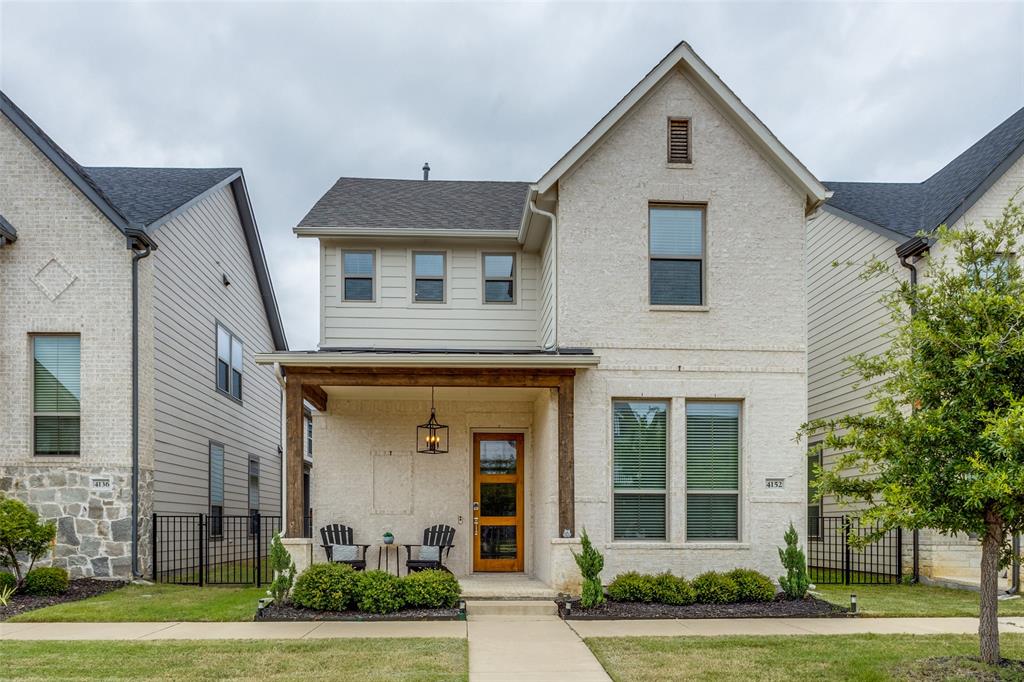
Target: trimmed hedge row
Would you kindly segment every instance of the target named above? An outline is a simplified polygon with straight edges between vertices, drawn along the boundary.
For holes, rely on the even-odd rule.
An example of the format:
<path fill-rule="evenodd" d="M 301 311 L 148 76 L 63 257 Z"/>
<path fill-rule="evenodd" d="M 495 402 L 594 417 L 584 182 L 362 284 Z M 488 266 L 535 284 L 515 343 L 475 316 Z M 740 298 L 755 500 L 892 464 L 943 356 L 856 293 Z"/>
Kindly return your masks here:
<path fill-rule="evenodd" d="M 448 608 L 456 606 L 461 591 L 459 583 L 450 572 L 439 570 L 425 570 L 400 578 L 389 573 L 376 570 L 357 572 L 347 564 L 333 563 L 313 564 L 298 577 L 291 594 L 291 600 L 295 605 L 318 610 L 343 611 L 353 609 L 370 613 L 391 613 L 404 608 Z"/>
<path fill-rule="evenodd" d="M 707 604 L 727 604 L 741 602 L 767 602 L 775 599 L 776 589 L 771 580 L 763 574 L 749 569 L 736 569 L 728 573 L 706 572 L 696 577 L 692 582 L 669 573 L 654 575 L 629 572 L 618 575 L 608 586 L 607 590 L 610 600 L 622 602 L 652 602 L 672 605 Z"/>

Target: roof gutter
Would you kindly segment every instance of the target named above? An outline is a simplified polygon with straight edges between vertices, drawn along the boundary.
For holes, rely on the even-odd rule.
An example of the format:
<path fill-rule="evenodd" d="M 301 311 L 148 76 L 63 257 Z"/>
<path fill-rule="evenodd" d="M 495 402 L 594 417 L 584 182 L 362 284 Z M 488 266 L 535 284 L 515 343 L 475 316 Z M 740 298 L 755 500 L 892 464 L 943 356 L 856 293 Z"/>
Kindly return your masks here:
<path fill-rule="evenodd" d="M 551 226 L 551 236 L 553 252 L 552 255 L 552 287 L 553 309 L 552 314 L 553 340 L 551 345 L 544 346 L 545 349 L 558 349 L 558 246 L 557 219 L 554 213 L 541 209 L 536 206 L 534 198 L 531 196 L 528 204 L 530 212 L 548 218 Z"/>
<path fill-rule="evenodd" d="M 293 229 L 293 233 L 300 237 L 367 237 L 374 238 L 387 237 L 398 238 L 421 237 L 490 239 L 516 241 L 518 237 L 518 232 L 514 230 L 455 229 L 403 228 L 380 228 L 358 227 L 297 226 Z"/>
<path fill-rule="evenodd" d="M 288 367 L 403 367 L 456 368 L 581 368 L 598 366 L 601 357 L 591 354 L 470 354 L 460 355 L 441 353 L 392 354 L 369 352 L 362 353 L 321 351 L 316 353 L 298 352 L 256 353 L 255 358 L 257 364 Z"/>

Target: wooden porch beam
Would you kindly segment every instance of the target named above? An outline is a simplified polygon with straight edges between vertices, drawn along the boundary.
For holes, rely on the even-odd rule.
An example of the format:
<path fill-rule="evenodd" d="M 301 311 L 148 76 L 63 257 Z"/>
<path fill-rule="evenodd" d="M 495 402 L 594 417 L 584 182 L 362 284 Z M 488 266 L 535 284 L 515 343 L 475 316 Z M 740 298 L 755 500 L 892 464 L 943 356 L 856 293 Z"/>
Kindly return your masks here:
<path fill-rule="evenodd" d="M 561 378 L 558 388 L 558 512 L 560 537 L 576 537 L 574 504 L 574 376 Z"/>
<path fill-rule="evenodd" d="M 305 537 L 304 523 L 303 472 L 304 458 L 303 447 L 304 435 L 303 384 L 298 378 L 289 374 L 286 379 L 285 396 L 285 414 L 286 440 L 285 455 L 286 489 L 286 537 L 297 538 Z"/>
<path fill-rule="evenodd" d="M 303 397 L 319 411 L 324 413 L 327 409 L 328 397 L 326 392 L 320 386 L 307 383 L 302 383 L 303 393 Z"/>
<path fill-rule="evenodd" d="M 360 370 L 344 372 L 298 373 L 291 369 L 288 376 L 299 378 L 304 385 L 325 386 L 397 386 L 420 387 L 530 387 L 557 388 L 565 375 L 556 375 L 518 372 L 514 373 L 491 374 L 411 373 L 406 372 L 394 373 L 365 372 Z"/>

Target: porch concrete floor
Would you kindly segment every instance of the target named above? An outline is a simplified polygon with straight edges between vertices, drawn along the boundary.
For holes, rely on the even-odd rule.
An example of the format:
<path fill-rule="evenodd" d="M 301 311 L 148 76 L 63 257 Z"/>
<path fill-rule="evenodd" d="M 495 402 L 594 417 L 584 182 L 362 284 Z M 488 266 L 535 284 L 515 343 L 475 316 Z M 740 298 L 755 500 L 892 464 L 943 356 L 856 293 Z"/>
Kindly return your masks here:
<path fill-rule="evenodd" d="M 459 581 L 462 588 L 462 599 L 556 599 L 559 593 L 542 581 L 526 574 L 512 573 L 492 573 L 486 574 L 476 573 L 460 577 Z"/>

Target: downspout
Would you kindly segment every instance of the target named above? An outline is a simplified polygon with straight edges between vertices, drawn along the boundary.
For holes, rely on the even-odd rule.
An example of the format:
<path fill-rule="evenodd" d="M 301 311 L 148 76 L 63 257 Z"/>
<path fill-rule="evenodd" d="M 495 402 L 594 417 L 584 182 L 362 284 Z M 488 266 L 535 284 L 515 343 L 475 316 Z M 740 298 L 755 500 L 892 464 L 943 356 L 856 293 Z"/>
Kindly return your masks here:
<path fill-rule="evenodd" d="M 131 493 L 131 548 L 132 574 L 134 579 L 139 579 L 143 576 L 138 566 L 139 494 L 140 467 L 139 462 L 139 365 L 138 337 L 139 323 L 138 269 L 139 261 L 149 256 L 156 246 L 141 230 L 129 232 L 128 247 L 132 252 L 132 470 Z"/>
<path fill-rule="evenodd" d="M 529 202 L 530 211 L 535 214 L 547 217 L 551 225 L 551 235 L 553 252 L 552 263 L 552 285 L 553 309 L 552 313 L 553 321 L 553 346 L 545 349 L 552 349 L 557 352 L 559 347 L 558 338 L 558 252 L 557 229 L 557 219 L 555 213 L 540 209 L 536 205 L 534 199 L 531 198 Z"/>
<path fill-rule="evenodd" d="M 901 266 L 908 270 L 911 289 L 915 291 L 918 283 L 918 272 L 916 266 L 909 260 L 921 255 L 928 247 L 927 241 L 919 237 L 915 238 L 897 247 L 896 252 L 899 258 Z M 912 534 L 913 583 L 919 583 L 920 577 L 919 556 L 920 552 L 919 529 L 915 528 Z M 911 318 L 916 314 L 916 298 L 911 300 Z"/>

